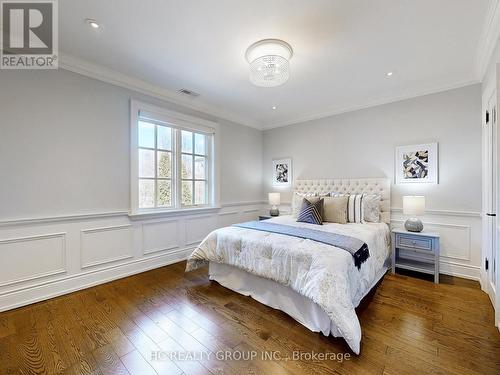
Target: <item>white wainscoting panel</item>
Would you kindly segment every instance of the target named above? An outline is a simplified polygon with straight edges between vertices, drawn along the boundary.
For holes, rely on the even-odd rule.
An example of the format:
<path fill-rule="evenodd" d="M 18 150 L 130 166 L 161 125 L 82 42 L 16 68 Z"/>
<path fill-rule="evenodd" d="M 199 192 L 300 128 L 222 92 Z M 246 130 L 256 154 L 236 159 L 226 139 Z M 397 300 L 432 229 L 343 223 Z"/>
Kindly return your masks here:
<path fill-rule="evenodd" d="M 84 269 L 122 260 L 133 258 L 132 237 L 132 224 L 120 225 L 86 229 L 81 230 L 81 268 Z"/>
<path fill-rule="evenodd" d="M 207 234 L 216 229 L 217 225 L 217 219 L 216 215 L 204 215 L 202 216 L 197 216 L 186 218 L 185 222 L 186 238 L 185 246 L 196 244 L 202 241 Z"/>
<path fill-rule="evenodd" d="M 226 212 L 222 212 L 218 214 L 218 222 L 217 226 L 220 228 L 232 225 L 239 222 L 239 212 L 237 211 L 230 211 Z"/>
<path fill-rule="evenodd" d="M 0 222 L 0 312 L 130 275 L 184 260 L 207 234 L 216 228 L 244 221 L 257 219 L 262 202 L 242 202 L 228 204 L 219 209 L 204 213 L 190 213 L 170 214 L 166 217 L 137 216 L 129 217 L 123 210 L 104 214 L 100 213 L 79 215 L 73 215 Z"/>
<path fill-rule="evenodd" d="M 0 239 L 0 288 L 9 286 L 15 284 L 32 281 L 50 276 L 61 274 L 66 272 L 66 233 L 62 233 L 46 234 L 4 239 Z"/>
<path fill-rule="evenodd" d="M 143 254 L 146 255 L 163 251 L 166 251 L 179 248 L 179 221 L 176 219 L 169 219 L 160 221 L 143 223 L 142 226 L 142 244 Z"/>
<path fill-rule="evenodd" d="M 244 209 L 242 213 L 242 221 L 248 221 L 255 220 L 255 218 L 259 216 L 259 214 L 261 211 L 261 209 L 255 208 L 246 208 L 248 209 Z"/>

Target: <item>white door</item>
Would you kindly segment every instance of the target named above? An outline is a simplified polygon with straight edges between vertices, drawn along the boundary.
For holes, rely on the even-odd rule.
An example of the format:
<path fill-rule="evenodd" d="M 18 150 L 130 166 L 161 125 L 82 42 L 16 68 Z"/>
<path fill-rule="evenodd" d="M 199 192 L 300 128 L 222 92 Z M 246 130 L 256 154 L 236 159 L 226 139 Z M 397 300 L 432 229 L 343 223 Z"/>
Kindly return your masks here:
<path fill-rule="evenodd" d="M 485 121 L 484 144 L 485 148 L 484 159 L 485 182 L 484 191 L 485 215 L 484 217 L 486 254 L 485 255 L 485 265 L 487 280 L 487 290 L 494 307 L 496 290 L 495 279 L 497 234 L 496 223 L 496 213 L 497 177 L 496 168 L 497 164 L 496 159 L 497 140 L 496 117 L 496 92 L 489 99 Z"/>

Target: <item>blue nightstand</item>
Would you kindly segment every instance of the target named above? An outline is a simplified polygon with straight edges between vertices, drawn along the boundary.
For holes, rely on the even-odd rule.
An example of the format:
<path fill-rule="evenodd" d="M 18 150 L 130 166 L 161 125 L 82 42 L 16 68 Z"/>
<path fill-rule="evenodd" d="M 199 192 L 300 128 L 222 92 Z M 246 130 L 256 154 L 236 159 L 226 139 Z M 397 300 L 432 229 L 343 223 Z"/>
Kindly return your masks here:
<path fill-rule="evenodd" d="M 392 229 L 392 273 L 395 273 L 396 268 L 405 269 L 434 275 L 434 282 L 439 284 L 439 234 L 424 232 L 410 232 L 403 229 Z"/>

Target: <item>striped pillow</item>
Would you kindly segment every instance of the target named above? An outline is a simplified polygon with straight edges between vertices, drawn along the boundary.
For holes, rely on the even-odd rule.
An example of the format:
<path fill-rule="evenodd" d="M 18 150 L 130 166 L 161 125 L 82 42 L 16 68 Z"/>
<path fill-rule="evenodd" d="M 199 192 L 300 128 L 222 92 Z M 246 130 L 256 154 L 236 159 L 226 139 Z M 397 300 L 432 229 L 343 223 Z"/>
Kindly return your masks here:
<path fill-rule="evenodd" d="M 349 196 L 347 207 L 347 223 L 365 223 L 364 216 L 364 206 L 363 202 L 364 194 L 355 194 L 351 195 L 347 194 L 332 194 L 332 196 Z"/>
<path fill-rule="evenodd" d="M 322 198 L 314 203 L 312 203 L 304 197 L 301 209 L 296 222 L 302 222 L 319 225 L 322 225 L 323 219 L 323 209 L 324 199 Z"/>

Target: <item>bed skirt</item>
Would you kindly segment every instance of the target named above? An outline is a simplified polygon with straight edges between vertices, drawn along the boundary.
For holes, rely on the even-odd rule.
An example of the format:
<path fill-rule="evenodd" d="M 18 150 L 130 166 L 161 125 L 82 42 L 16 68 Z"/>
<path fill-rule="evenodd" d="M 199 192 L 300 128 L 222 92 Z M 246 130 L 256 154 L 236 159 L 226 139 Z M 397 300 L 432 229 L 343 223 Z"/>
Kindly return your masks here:
<path fill-rule="evenodd" d="M 251 274 L 238 268 L 229 265 L 209 262 L 209 275 L 210 279 L 216 281 L 221 285 L 236 292 L 246 296 L 250 296 L 257 301 L 273 308 L 278 309 L 286 313 L 298 322 L 313 332 L 320 332 L 326 336 L 333 335 L 335 338 L 341 336 L 337 328 L 322 308 L 317 304 L 288 287 L 286 287 L 274 281 Z M 375 286 L 385 273 L 388 268 L 383 268 L 370 289 L 369 288 L 365 296 Z"/>

